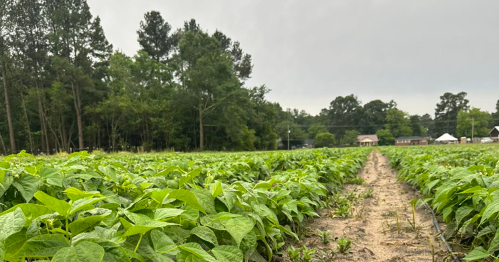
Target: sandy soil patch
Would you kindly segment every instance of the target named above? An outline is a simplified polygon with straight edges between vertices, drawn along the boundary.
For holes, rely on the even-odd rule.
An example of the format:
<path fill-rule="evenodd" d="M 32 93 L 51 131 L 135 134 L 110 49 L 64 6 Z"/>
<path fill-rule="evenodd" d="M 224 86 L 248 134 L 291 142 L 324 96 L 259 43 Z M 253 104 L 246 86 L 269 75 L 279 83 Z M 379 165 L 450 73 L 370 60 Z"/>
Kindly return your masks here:
<path fill-rule="evenodd" d="M 309 248 L 317 249 L 316 257 L 323 261 L 381 261 L 385 262 L 406 261 L 451 261 L 441 242 L 436 235 L 430 211 L 423 207 L 415 209 L 414 218 L 411 200 L 418 198 L 418 194 L 408 185 L 396 179 L 396 172 L 390 166 L 387 158 L 377 150 L 373 150 L 367 162 L 358 175 L 364 179 L 363 185 L 347 185 L 342 196 L 360 196 L 352 204 L 347 218 L 338 217 L 338 210 L 332 209 L 320 211 L 321 218 L 314 219 L 310 226 L 310 236 L 294 246 L 305 245 Z M 345 253 L 338 252 L 337 238 L 348 238 L 351 242 L 351 248 Z M 319 236 L 318 230 L 325 231 L 330 230 L 330 243 L 324 244 Z"/>

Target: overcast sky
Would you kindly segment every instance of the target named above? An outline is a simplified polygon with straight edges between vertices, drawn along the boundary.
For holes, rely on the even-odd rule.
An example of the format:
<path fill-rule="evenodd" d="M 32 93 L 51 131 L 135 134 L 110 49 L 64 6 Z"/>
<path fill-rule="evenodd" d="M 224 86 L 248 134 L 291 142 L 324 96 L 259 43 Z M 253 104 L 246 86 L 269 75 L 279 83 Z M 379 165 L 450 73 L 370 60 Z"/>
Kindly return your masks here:
<path fill-rule="evenodd" d="M 140 0 L 88 0 L 92 14 L 100 16 L 107 37 L 114 47 L 132 56 L 139 48 L 136 32 L 145 12 L 157 9 L 174 28 L 182 27 L 184 21 L 195 18 L 202 28 L 212 33 L 217 29 L 234 39 L 240 41 L 244 51 L 252 55 L 254 66 L 252 78 L 247 82 L 248 86 L 266 85 L 272 90 L 268 97 L 270 101 L 279 102 L 283 108 L 300 108 L 314 115 L 327 106 L 336 96 L 354 94 L 364 103 L 374 99 L 395 100 L 399 108 L 412 114 L 434 113 L 434 109 L 440 95 L 446 92 L 466 91 L 471 105 L 492 112 L 499 97 L 499 1 L 495 0 L 335 0 L 294 1 L 274 0 Z"/>

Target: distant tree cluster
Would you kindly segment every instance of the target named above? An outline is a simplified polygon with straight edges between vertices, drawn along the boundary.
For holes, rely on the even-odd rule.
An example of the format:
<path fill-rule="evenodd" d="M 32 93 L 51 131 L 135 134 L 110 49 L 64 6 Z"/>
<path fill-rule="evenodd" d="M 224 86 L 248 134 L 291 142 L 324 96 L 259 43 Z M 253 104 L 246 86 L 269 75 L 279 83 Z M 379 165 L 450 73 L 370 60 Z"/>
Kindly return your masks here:
<path fill-rule="evenodd" d="M 380 144 L 392 144 L 395 137 L 408 135 L 435 136 L 445 132 L 469 136 L 470 124 L 474 124 L 477 136 L 484 135 L 491 125 L 499 125 L 499 101 L 493 114 L 469 108 L 466 93 L 444 94 L 436 108 L 434 120 L 430 115 L 410 115 L 398 109 L 396 102 L 371 101 L 363 105 L 354 95 L 336 97 L 318 116 L 312 116 L 303 110 L 293 109 L 283 110 L 279 104 L 266 101 L 266 95 L 270 90 L 266 86 L 246 87 L 244 82 L 251 77 L 253 65 L 251 56 L 243 51 L 240 43 L 219 31 L 212 33 L 206 31 L 194 20 L 187 21 L 182 28 L 175 29 L 156 11 L 147 12 L 138 26 L 137 39 L 141 49 L 131 57 L 113 49 L 106 37 L 99 17 L 93 17 L 86 0 L 0 0 L 0 149 L 0 153 L 7 154 L 25 149 L 35 154 L 98 149 L 110 151 L 137 150 L 270 150 L 277 149 L 279 140 L 294 147 L 302 146 L 307 138 L 316 140 L 316 146 L 354 145 L 358 134 L 377 134 L 381 139 Z"/>
<path fill-rule="evenodd" d="M 453 135 L 471 137 L 473 128 L 475 137 L 482 137 L 487 136 L 492 127 L 499 124 L 499 100 L 496 105 L 496 112 L 490 113 L 469 107 L 465 91 L 457 94 L 446 93 L 440 97 L 440 101 L 436 106 L 434 119 L 430 114 L 421 115 L 411 115 L 398 109 L 395 101 L 384 102 L 380 100 L 373 100 L 363 105 L 355 95 L 335 98 L 330 104 L 329 108 L 323 109 L 320 115 L 314 118 L 317 122 L 309 127 L 309 135 L 317 134 L 317 130 L 326 131 L 334 135 L 338 144 L 343 145 L 350 145 L 355 142 L 357 134 L 377 134 L 380 145 L 393 145 L 395 138 L 405 136 L 436 137 L 448 132 Z"/>

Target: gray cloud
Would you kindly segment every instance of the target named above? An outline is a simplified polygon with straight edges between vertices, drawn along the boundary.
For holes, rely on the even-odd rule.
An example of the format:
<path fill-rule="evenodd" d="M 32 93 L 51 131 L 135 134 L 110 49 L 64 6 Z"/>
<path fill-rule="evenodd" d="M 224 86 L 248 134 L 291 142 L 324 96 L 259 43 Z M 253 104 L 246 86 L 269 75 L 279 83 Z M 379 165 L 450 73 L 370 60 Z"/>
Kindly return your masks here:
<path fill-rule="evenodd" d="M 265 84 L 272 89 L 268 100 L 279 102 L 285 108 L 298 108 L 316 114 L 338 95 L 356 94 L 362 101 L 367 102 L 373 99 L 396 100 L 400 108 L 413 114 L 434 113 L 435 105 L 444 92 L 468 92 L 471 105 L 492 112 L 499 95 L 499 0 L 424 0 L 402 1 L 396 0 L 274 1 L 252 0 L 171 1 L 159 0 L 138 1 L 126 0 L 88 0 L 92 13 L 101 17 L 104 29 L 108 38 L 115 47 L 132 56 L 139 48 L 136 32 L 145 12 L 152 10 L 159 10 L 165 19 L 175 28 L 181 27 L 184 21 L 194 17 L 203 28 L 213 33 L 217 28 L 233 39 L 240 41 L 244 50 L 252 55 L 255 66 L 253 76 L 247 84 L 253 86 Z"/>

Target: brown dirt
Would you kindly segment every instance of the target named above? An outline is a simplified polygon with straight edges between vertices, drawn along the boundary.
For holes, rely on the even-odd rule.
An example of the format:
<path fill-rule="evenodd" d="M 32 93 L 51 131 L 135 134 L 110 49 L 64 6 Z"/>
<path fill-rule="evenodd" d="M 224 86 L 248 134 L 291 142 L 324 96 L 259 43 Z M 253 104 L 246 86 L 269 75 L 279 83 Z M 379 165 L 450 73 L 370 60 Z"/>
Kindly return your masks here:
<path fill-rule="evenodd" d="M 305 245 L 311 248 L 316 248 L 318 253 L 316 257 L 323 261 L 363 261 L 403 262 L 428 261 L 448 261 L 448 256 L 441 242 L 436 236 L 431 214 L 425 207 L 417 208 L 415 213 L 416 229 L 411 226 L 413 219 L 411 200 L 418 198 L 418 194 L 408 185 L 396 179 L 396 173 L 390 166 L 386 157 L 377 150 L 373 150 L 359 175 L 365 182 L 361 185 L 346 185 L 343 196 L 353 191 L 357 196 L 367 190 L 372 189 L 372 197 L 361 199 L 352 208 L 350 214 L 347 218 L 334 217 L 334 209 L 324 210 L 320 212 L 321 217 L 314 220 L 311 226 L 309 237 L 296 246 Z M 353 243 L 349 253 L 343 254 L 337 252 L 338 246 L 335 239 L 347 236 Z M 323 244 L 316 233 L 318 228 L 323 231 L 329 230 L 331 234 L 331 243 Z M 434 254 L 434 259 L 430 242 L 433 242 Z"/>

